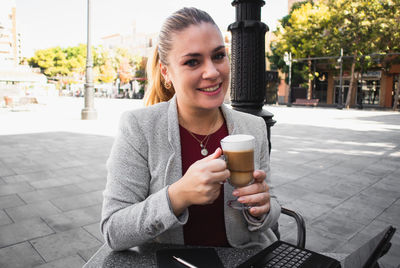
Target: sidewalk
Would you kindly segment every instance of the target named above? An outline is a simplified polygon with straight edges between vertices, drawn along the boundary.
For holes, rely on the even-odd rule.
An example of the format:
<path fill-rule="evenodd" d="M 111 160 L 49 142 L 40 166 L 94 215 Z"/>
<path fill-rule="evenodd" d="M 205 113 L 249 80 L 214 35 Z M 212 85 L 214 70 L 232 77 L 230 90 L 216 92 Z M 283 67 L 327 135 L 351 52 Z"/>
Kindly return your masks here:
<path fill-rule="evenodd" d="M 29 111 L 13 112 L 0 108 L 0 267 L 81 267 L 104 242 L 99 230 L 102 195 L 106 179 L 105 163 L 111 147 L 120 115 L 124 110 L 142 107 L 140 100 L 95 99 L 95 105 L 100 118 L 95 121 L 80 121 L 80 112 L 83 106 L 83 99 L 71 98 L 47 100 L 47 105 L 41 104 L 29 107 Z M 267 110 L 273 113 L 277 123 L 272 129 L 272 144 L 271 161 L 273 188 L 283 206 L 300 212 L 306 218 L 307 232 L 307 247 L 314 250 L 328 252 L 349 253 L 389 224 L 397 228 L 390 253 L 382 259 L 387 267 L 400 267 L 400 114 L 391 112 L 267 106 Z M 282 216 L 280 220 L 283 239 L 290 241 L 295 240 L 294 224 L 289 217 Z"/>

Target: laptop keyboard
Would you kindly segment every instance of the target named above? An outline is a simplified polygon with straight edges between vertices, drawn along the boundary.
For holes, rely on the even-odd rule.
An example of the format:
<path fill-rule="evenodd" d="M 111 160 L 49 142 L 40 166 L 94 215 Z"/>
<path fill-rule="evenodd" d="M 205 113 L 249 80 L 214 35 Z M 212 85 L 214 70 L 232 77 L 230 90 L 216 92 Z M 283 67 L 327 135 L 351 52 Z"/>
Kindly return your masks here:
<path fill-rule="evenodd" d="M 268 268 L 292 268 L 301 267 L 302 263 L 304 263 L 311 255 L 311 253 L 285 244 L 281 244 L 281 245 L 272 251 L 268 256 L 269 260 L 265 264 L 263 267 Z"/>

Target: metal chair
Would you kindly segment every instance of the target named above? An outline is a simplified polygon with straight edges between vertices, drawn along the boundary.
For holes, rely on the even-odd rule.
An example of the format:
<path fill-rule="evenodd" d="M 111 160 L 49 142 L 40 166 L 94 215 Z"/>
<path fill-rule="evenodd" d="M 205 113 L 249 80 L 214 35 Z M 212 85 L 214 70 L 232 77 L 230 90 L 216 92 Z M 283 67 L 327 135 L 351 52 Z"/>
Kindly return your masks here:
<path fill-rule="evenodd" d="M 297 227 L 297 240 L 296 245 L 301 248 L 303 249 L 305 248 L 306 238 L 306 233 L 305 222 L 302 216 L 298 213 L 292 210 L 282 207 L 281 209 L 281 213 L 286 215 L 295 219 Z M 279 225 L 278 222 L 276 225 L 271 228 L 279 240 L 280 238 Z"/>

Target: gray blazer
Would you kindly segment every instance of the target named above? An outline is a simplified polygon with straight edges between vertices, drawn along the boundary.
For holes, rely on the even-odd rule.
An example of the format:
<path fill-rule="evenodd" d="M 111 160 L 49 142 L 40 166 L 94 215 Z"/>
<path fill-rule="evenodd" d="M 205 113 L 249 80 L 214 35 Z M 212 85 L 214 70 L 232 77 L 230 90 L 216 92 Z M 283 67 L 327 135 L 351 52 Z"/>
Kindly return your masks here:
<path fill-rule="evenodd" d="M 114 142 L 107 164 L 108 174 L 102 209 L 101 230 L 109 246 L 115 250 L 123 250 L 149 242 L 183 244 L 183 226 L 187 221 L 189 216 L 188 209 L 177 218 L 172 211 L 167 190 L 170 184 L 174 183 L 182 177 L 181 149 L 176 99 L 174 96 L 170 101 L 157 104 L 146 108 L 125 112 L 121 118 L 119 130 Z M 239 248 L 252 247 L 264 247 L 278 240 L 270 228 L 276 223 L 280 214 L 280 207 L 271 190 L 271 208 L 267 216 L 260 219 L 253 218 L 247 211 L 234 210 L 225 205 L 224 209 L 227 238 L 231 246 Z M 255 168 L 264 170 L 268 175 L 266 181 L 270 185 L 269 174 L 269 159 L 266 126 L 262 118 L 235 111 L 222 104 L 221 108 L 230 134 L 249 134 L 256 137 L 255 160 Z M 233 189 L 227 182 L 224 186 L 225 204 L 227 199 L 231 194 Z"/>

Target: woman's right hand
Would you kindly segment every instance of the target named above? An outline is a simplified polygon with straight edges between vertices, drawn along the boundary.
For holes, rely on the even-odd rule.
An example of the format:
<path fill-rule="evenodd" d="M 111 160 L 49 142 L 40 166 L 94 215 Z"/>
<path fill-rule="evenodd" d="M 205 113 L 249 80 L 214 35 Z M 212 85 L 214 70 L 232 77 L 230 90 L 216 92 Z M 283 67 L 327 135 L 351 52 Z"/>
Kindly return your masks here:
<path fill-rule="evenodd" d="M 222 150 L 219 148 L 212 154 L 194 163 L 190 166 L 185 174 L 181 179 L 174 183 L 168 188 L 168 192 L 171 202 L 173 211 L 175 215 L 178 216 L 189 206 L 195 204 L 211 204 L 218 198 L 222 184 L 226 181 L 230 174 L 225 161 L 219 158 L 222 154 Z"/>

